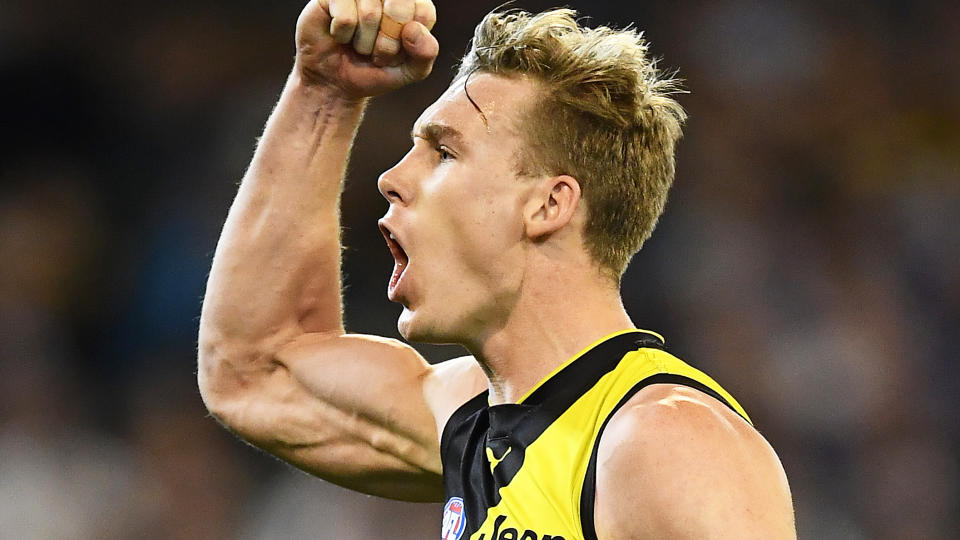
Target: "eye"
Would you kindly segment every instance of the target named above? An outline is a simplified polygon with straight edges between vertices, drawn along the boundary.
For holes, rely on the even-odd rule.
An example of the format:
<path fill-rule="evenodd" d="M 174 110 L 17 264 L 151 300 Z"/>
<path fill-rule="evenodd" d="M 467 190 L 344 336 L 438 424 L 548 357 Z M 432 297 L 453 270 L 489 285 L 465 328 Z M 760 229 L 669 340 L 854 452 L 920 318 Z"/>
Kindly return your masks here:
<path fill-rule="evenodd" d="M 453 159 L 453 155 L 446 146 L 441 145 L 436 148 L 440 161 L 448 161 Z"/>

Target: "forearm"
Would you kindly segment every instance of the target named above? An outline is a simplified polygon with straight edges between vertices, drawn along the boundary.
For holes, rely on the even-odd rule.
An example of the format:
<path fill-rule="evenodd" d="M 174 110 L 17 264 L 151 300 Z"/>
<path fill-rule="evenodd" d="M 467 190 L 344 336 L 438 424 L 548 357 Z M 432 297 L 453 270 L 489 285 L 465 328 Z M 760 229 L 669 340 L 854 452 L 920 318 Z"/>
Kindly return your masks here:
<path fill-rule="evenodd" d="M 205 347 L 226 343 L 267 344 L 306 332 L 342 333 L 342 317 L 340 275 L 339 200 L 350 147 L 363 113 L 365 101 L 344 99 L 339 92 L 324 87 L 303 85 L 296 71 L 288 80 L 279 101 L 270 118 L 228 216 L 215 253 L 200 321 L 201 357 Z"/>

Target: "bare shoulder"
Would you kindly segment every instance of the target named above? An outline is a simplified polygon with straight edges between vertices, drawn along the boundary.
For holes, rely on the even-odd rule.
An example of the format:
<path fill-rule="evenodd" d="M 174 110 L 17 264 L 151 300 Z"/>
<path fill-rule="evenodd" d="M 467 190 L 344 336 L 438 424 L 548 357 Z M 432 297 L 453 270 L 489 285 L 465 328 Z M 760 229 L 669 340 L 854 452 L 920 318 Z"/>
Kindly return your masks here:
<path fill-rule="evenodd" d="M 639 391 L 612 417 L 602 437 L 598 452 L 595 510 L 596 531 L 600 540 L 655 538 L 742 538 L 795 539 L 792 503 L 785 473 L 773 449 L 757 430 L 718 400 L 694 389 L 673 384 L 656 384 Z"/>
<path fill-rule="evenodd" d="M 488 383 L 486 377 L 473 356 L 463 356 L 439 363 L 433 366 L 431 371 L 424 383 L 424 394 L 436 420 L 438 434 L 442 434 L 445 425 L 454 412 L 470 399 L 487 389 Z"/>

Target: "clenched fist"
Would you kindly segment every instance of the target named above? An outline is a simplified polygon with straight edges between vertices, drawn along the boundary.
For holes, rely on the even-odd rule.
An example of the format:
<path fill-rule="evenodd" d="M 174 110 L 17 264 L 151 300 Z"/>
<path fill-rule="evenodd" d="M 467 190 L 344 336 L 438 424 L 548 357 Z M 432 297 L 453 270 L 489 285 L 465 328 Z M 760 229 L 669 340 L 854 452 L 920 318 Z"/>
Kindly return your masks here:
<path fill-rule="evenodd" d="M 347 98 L 357 99 L 378 95 L 425 78 L 431 71 L 439 49 L 437 41 L 430 32 L 436 20 L 436 10 L 431 0 L 311 0 L 302 11 L 297 24 L 296 39 L 297 52 L 296 68 L 306 83 L 327 86 L 341 90 Z"/>

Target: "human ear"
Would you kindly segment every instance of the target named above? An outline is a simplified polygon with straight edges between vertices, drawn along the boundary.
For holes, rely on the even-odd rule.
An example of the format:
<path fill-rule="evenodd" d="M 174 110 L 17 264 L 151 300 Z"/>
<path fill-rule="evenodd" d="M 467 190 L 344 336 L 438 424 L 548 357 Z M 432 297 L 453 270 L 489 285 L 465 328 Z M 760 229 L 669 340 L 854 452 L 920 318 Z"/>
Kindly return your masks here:
<path fill-rule="evenodd" d="M 579 183 L 575 178 L 566 175 L 545 178 L 538 183 L 524 209 L 525 232 L 527 237 L 537 240 L 542 239 L 560 230 L 572 220 L 581 200 L 581 191 Z"/>

